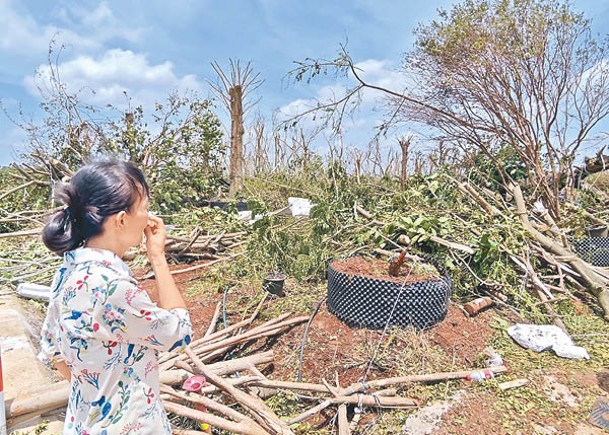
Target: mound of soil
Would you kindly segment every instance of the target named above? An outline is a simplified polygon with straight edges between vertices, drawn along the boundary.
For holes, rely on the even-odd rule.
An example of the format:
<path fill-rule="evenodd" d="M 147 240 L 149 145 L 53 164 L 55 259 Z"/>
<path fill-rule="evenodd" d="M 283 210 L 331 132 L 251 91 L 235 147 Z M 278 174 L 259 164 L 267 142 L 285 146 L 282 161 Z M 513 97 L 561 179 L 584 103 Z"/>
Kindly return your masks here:
<path fill-rule="evenodd" d="M 369 257 L 354 256 L 341 260 L 336 260 L 331 263 L 332 268 L 347 275 L 354 275 L 377 279 L 381 279 L 399 284 L 407 284 L 424 281 L 435 280 L 439 279 L 440 275 L 433 265 L 425 264 L 419 264 L 411 266 L 405 263 L 400 269 L 397 277 L 390 276 L 388 272 L 389 263 L 384 259 Z"/>

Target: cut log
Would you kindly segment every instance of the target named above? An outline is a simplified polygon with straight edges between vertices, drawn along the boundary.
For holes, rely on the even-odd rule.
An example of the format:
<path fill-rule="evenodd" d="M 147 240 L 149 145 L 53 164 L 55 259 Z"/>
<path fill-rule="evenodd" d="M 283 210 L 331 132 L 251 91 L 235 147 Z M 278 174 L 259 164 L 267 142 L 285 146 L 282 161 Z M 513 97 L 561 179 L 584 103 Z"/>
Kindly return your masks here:
<path fill-rule="evenodd" d="M 69 397 L 70 386 L 67 381 L 63 381 L 40 390 L 21 395 L 5 402 L 5 413 L 7 419 L 17 417 L 25 414 L 36 413 L 42 414 L 49 411 L 67 406 L 68 397 Z"/>
<path fill-rule="evenodd" d="M 473 316 L 477 314 L 484 309 L 494 305 L 494 302 L 488 297 L 481 297 L 467 303 L 463 305 L 464 310 L 468 313 L 469 316 Z"/>

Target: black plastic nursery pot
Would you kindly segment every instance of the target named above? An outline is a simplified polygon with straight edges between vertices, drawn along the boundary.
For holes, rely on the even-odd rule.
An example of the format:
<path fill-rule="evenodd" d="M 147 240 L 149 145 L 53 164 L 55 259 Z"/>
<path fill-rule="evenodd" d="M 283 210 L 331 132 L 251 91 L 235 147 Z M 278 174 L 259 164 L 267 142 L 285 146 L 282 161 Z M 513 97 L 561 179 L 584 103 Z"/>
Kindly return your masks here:
<path fill-rule="evenodd" d="M 232 206 L 234 206 L 237 211 L 244 211 L 248 210 L 248 207 L 247 202 L 243 201 L 236 202 L 216 201 L 209 201 L 208 203 L 209 207 L 216 208 L 220 208 L 221 210 L 225 210 Z"/>
<path fill-rule="evenodd" d="M 329 311 L 335 315 L 344 322 L 353 327 L 363 327 L 371 329 L 383 329 L 386 325 L 403 327 L 410 326 L 422 330 L 430 328 L 443 320 L 447 313 L 452 287 L 452 281 L 448 275 L 438 268 L 442 275 L 439 279 L 415 282 L 404 285 L 379 278 L 374 278 L 340 272 L 333 267 L 331 262 L 328 268 L 328 294 L 327 303 Z"/>
<path fill-rule="evenodd" d="M 270 275 L 264 278 L 263 283 L 263 289 L 269 293 L 280 296 L 284 296 L 285 294 L 283 289 L 286 276 L 280 273 L 276 274 Z"/>
<path fill-rule="evenodd" d="M 589 227 L 585 229 L 586 235 L 590 238 L 606 238 L 609 234 L 609 230 L 607 226 L 597 226 L 595 227 Z"/>

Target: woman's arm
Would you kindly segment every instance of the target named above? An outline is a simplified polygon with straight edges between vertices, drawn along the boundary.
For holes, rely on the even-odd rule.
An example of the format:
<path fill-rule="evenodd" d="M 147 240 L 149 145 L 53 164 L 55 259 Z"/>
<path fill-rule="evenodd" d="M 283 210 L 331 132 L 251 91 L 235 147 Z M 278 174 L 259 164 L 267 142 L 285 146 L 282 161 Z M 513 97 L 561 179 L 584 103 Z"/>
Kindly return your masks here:
<path fill-rule="evenodd" d="M 187 308 L 186 303 L 179 291 L 171 274 L 167 262 L 163 253 L 162 257 L 154 257 L 149 259 L 155 275 L 159 297 L 159 305 L 160 307 L 168 310 L 176 308 Z"/>
<path fill-rule="evenodd" d="M 56 360 L 52 362 L 54 363 L 53 364 L 56 369 L 66 380 L 70 381 L 71 379 L 71 373 L 65 361 L 63 360 Z"/>
<path fill-rule="evenodd" d="M 159 299 L 159 307 L 166 309 L 182 308 L 186 309 L 186 303 L 179 291 L 171 274 L 165 256 L 165 251 L 166 231 L 162 219 L 153 215 L 149 215 L 149 223 L 145 230 L 146 239 L 147 255 L 154 272 L 157 284 Z"/>

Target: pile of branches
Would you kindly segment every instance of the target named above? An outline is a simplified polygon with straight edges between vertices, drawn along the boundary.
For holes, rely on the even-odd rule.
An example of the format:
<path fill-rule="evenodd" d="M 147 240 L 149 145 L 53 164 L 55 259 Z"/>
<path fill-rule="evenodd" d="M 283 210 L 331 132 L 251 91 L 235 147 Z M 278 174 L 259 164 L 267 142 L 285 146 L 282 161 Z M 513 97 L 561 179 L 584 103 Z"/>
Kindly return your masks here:
<path fill-rule="evenodd" d="M 447 175 L 442 175 L 447 178 L 445 186 L 451 185 L 449 194 L 445 200 L 454 202 L 457 196 L 454 191 L 456 187 L 470 214 L 465 219 L 453 210 L 446 217 L 461 230 L 442 235 L 432 232 L 425 234 L 424 243 L 449 252 L 455 262 L 478 282 L 478 289 L 494 299 L 500 305 L 507 306 L 509 285 L 484 276 L 479 276 L 475 269 L 475 257 L 482 252 L 481 237 L 493 227 L 500 227 L 504 233 L 519 233 L 511 236 L 512 246 L 505 242 L 497 248 L 502 253 L 502 257 L 520 277 L 519 287 L 527 290 L 535 297 L 558 326 L 566 329 L 555 309 L 555 303 L 567 299 L 576 299 L 575 293 L 582 295 L 592 294 L 605 316 L 609 320 L 609 273 L 606 269 L 589 264 L 575 252 L 570 242 L 567 231 L 559 226 L 541 202 L 528 206 L 519 184 L 510 184 L 503 195 L 485 188 L 457 180 Z M 565 208 L 585 217 L 588 221 L 606 226 L 608 224 L 582 208 L 570 202 L 564 202 Z M 399 249 L 412 245 L 412 239 L 399 230 L 390 235 L 392 244 Z M 380 217 L 376 217 L 365 210 L 358 210 L 360 214 L 380 228 L 391 227 Z M 480 218 L 476 220 L 469 220 L 476 212 Z"/>
<path fill-rule="evenodd" d="M 0 276 L 0 283 L 16 283 L 28 281 L 46 284 L 53 272 L 58 268 L 60 261 L 58 257 L 50 253 L 39 244 L 39 252 L 32 248 L 31 244 L 40 239 L 43 223 L 40 218 L 48 214 L 48 212 L 38 212 L 37 219 L 29 218 L 30 222 L 35 220 L 37 228 L 6 233 L 0 233 L 0 239 L 16 241 L 10 250 L 0 254 L 0 263 L 4 276 Z M 177 264 L 188 263 L 195 261 L 206 261 L 189 267 L 172 270 L 171 274 L 179 274 L 210 266 L 218 262 L 233 259 L 243 254 L 243 247 L 247 242 L 247 232 L 221 232 L 217 234 L 202 234 L 202 230 L 196 228 L 189 237 L 173 235 L 168 235 L 166 242 L 166 255 Z M 132 260 L 138 254 L 144 255 L 146 253 L 137 248 L 128 251 L 124 260 Z M 153 274 L 149 272 L 142 278 L 151 278 Z M 27 255 L 37 257 L 30 260 L 26 260 Z"/>
<path fill-rule="evenodd" d="M 221 232 L 217 234 L 208 234 L 204 235 L 201 229 L 197 226 L 188 237 L 178 236 L 169 234 L 167 238 L 165 251 L 169 257 L 178 263 L 196 260 L 220 260 L 223 255 L 229 254 L 247 243 L 246 237 L 248 233 L 245 231 L 229 233 L 225 232 Z"/>

